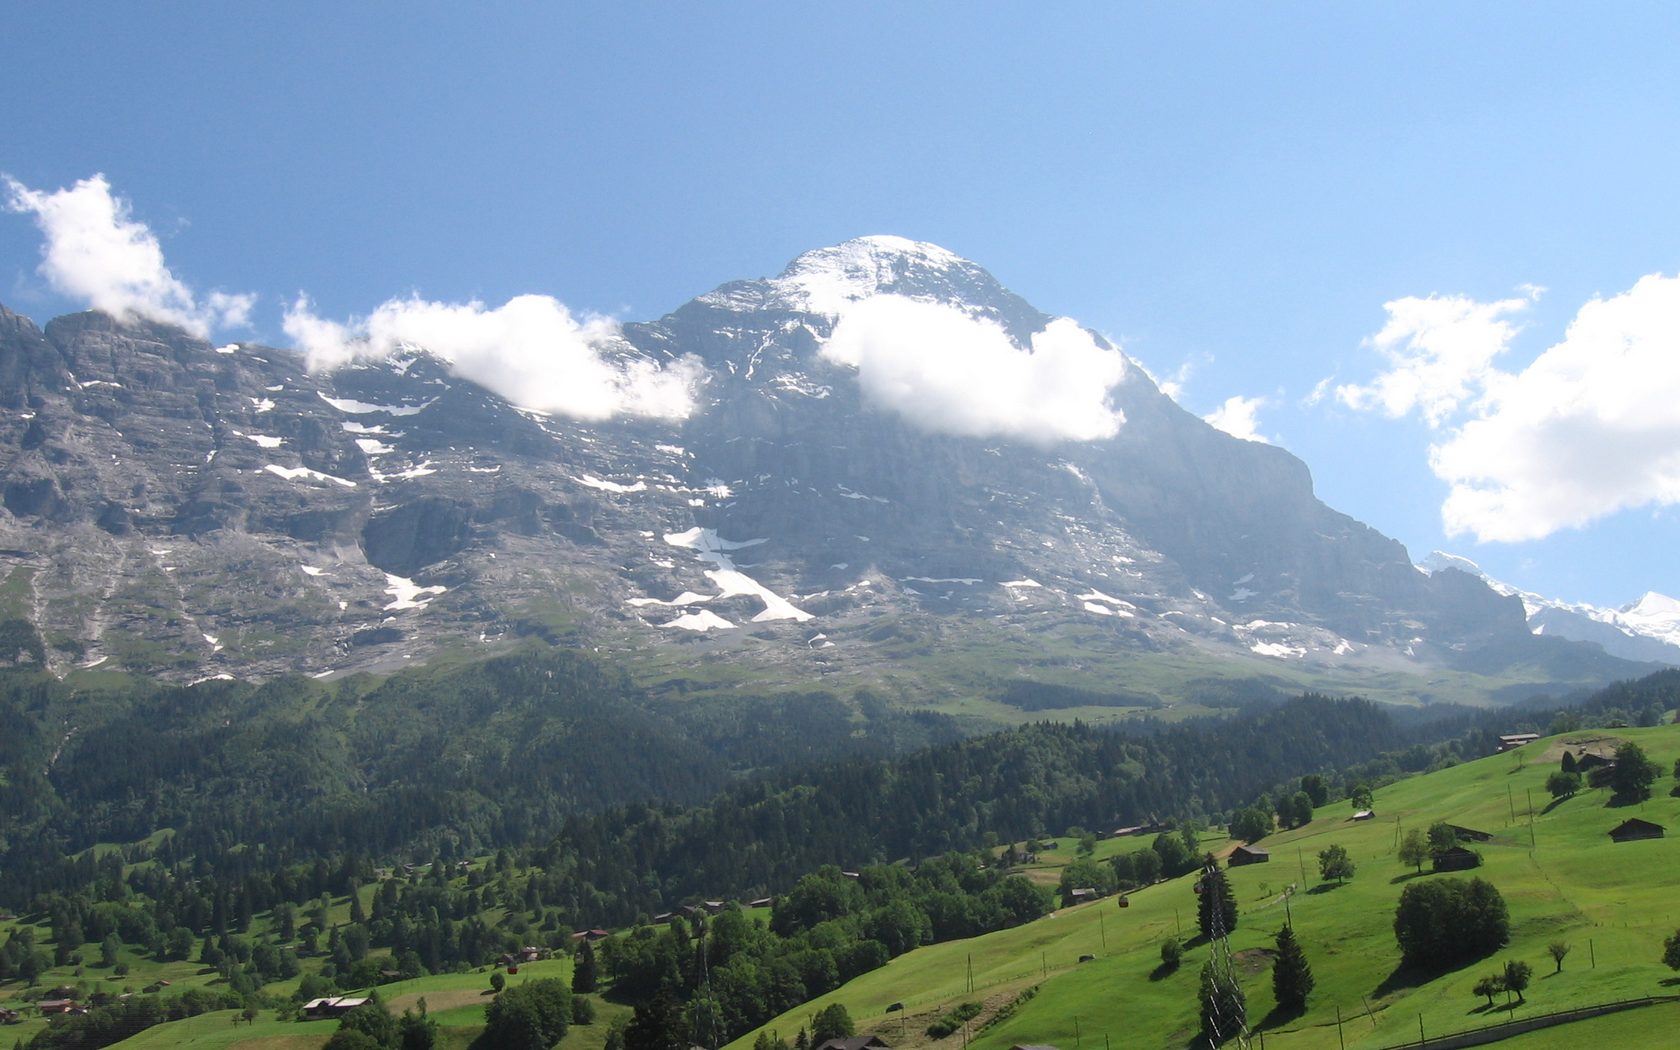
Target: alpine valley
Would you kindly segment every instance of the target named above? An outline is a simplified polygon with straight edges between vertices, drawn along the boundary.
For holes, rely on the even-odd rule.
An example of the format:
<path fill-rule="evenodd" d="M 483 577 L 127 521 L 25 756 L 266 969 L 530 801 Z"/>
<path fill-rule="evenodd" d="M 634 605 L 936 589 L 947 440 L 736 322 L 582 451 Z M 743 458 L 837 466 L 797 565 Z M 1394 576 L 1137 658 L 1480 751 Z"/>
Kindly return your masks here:
<path fill-rule="evenodd" d="M 872 236 L 800 255 L 776 278 L 728 283 L 655 321 L 616 326 L 602 352 L 622 365 L 692 369 L 697 403 L 685 417 L 583 420 L 523 407 L 460 377 L 449 361 L 418 346 L 312 373 L 301 353 L 245 343 L 218 346 L 173 327 L 85 312 L 37 325 L 0 308 L 0 569 L 5 616 L 28 624 L 9 656 L 28 661 L 35 637 L 51 670 L 99 667 L 178 681 L 390 670 L 443 655 L 494 654 L 530 637 L 603 655 L 655 690 L 868 688 L 897 705 L 929 705 L 997 725 L 1046 708 L 1102 717 L 1166 705 L 1189 711 L 1308 688 L 1407 702 L 1482 702 L 1633 676 L 1680 652 L 1660 642 L 1616 652 L 1531 631 L 1522 601 L 1457 568 L 1420 572 L 1400 544 L 1319 502 L 1306 465 L 1279 448 L 1226 435 L 1176 405 L 1129 359 L 1110 404 L 1123 421 L 1111 438 L 1053 441 L 940 433 L 866 395 L 855 368 L 822 352 L 840 317 L 877 295 L 940 305 L 997 327 L 1020 348 L 1053 322 L 977 266 L 929 244 Z"/>

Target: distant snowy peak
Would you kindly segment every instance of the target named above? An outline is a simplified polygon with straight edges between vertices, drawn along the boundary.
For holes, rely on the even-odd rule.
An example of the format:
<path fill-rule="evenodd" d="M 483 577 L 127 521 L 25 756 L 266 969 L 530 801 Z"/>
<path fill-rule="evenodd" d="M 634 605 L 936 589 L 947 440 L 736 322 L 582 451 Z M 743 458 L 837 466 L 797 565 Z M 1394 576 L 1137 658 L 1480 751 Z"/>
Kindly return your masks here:
<path fill-rule="evenodd" d="M 1626 658 L 1680 664 L 1680 600 L 1650 591 L 1637 601 L 1617 609 L 1605 609 L 1585 603 L 1572 603 L 1521 590 L 1491 577 L 1472 560 L 1436 550 L 1417 564 L 1427 574 L 1453 568 L 1482 578 L 1496 593 L 1521 598 L 1533 632 L 1600 644 L 1607 652 Z M 1632 645 L 1624 645 L 1616 635 L 1624 636 Z"/>
<path fill-rule="evenodd" d="M 1037 313 L 1009 291 L 981 266 L 937 245 L 890 235 L 871 235 L 804 252 L 775 277 L 760 281 L 730 283 L 699 299 L 703 304 L 733 310 L 782 309 L 837 319 L 852 304 L 880 295 L 897 295 L 913 299 L 963 305 L 982 313 L 999 312 L 999 320 Z"/>
<path fill-rule="evenodd" d="M 1662 640 L 1671 645 L 1680 646 L 1680 601 L 1656 592 L 1647 592 L 1640 600 L 1612 613 L 1619 624 L 1637 633 Z"/>
<path fill-rule="evenodd" d="M 880 235 L 858 238 L 833 246 L 811 250 L 797 257 L 779 276 L 768 282 L 786 306 L 812 313 L 838 316 L 852 303 L 881 294 L 915 294 L 919 287 L 946 285 L 951 273 L 964 267 L 982 273 L 979 267 L 936 245 L 893 236 Z"/>

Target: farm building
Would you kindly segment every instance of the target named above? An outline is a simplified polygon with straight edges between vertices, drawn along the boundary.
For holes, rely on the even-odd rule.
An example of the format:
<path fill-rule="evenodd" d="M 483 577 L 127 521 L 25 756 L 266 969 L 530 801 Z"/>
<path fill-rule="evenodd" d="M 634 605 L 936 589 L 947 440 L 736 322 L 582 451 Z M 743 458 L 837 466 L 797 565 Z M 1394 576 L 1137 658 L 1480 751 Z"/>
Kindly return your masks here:
<path fill-rule="evenodd" d="M 1437 872 L 1467 870 L 1481 865 L 1482 859 L 1478 853 L 1462 846 L 1455 845 L 1432 853 L 1432 870 Z"/>
<path fill-rule="evenodd" d="M 1499 749 L 1501 753 L 1520 747 L 1539 738 L 1539 734 L 1533 733 L 1518 733 L 1499 736 Z"/>
<path fill-rule="evenodd" d="M 817 1046 L 814 1050 L 890 1050 L 890 1046 L 878 1035 L 874 1033 L 865 1034 L 849 1037 L 831 1039 Z"/>
<path fill-rule="evenodd" d="M 303 1005 L 302 1012 L 304 1020 L 315 1020 L 342 1016 L 351 1010 L 370 1001 L 367 997 L 353 997 L 343 996 L 320 998 L 311 1000 Z"/>
<path fill-rule="evenodd" d="M 1490 841 L 1493 837 L 1492 833 L 1448 823 L 1448 827 L 1460 841 L 1468 841 L 1483 842 Z"/>
<path fill-rule="evenodd" d="M 1270 857 L 1269 851 L 1263 848 L 1245 844 L 1236 847 L 1230 854 L 1227 859 L 1228 866 L 1240 866 L 1252 864 L 1269 862 Z"/>
<path fill-rule="evenodd" d="M 1638 818 L 1630 818 L 1609 832 L 1610 837 L 1616 842 L 1664 837 L 1666 831 L 1661 825 Z"/>

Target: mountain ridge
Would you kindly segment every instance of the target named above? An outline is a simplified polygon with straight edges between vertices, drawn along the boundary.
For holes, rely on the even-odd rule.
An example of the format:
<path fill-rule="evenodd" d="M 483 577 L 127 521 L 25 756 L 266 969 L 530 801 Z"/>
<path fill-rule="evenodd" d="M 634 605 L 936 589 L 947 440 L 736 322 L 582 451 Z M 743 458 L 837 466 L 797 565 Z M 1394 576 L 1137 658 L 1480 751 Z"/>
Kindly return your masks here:
<path fill-rule="evenodd" d="M 36 328 L 26 317 L 0 312 L 0 458 L 0 571 L 22 574 L 27 618 L 48 640 L 60 669 L 99 662 L 181 678 L 381 670 L 454 647 L 494 649 L 527 634 L 688 668 L 735 663 L 783 682 L 823 677 L 961 695 L 973 683 L 939 665 L 946 649 L 994 650 L 991 674 L 1103 679 L 1127 661 L 1159 658 L 1344 681 L 1445 666 L 1481 673 L 1517 666 L 1538 687 L 1556 678 L 1594 682 L 1638 670 L 1530 636 L 1519 604 L 1464 574 L 1418 572 L 1401 544 L 1317 501 L 1308 467 L 1285 450 L 1224 435 L 1172 402 L 1129 360 L 1108 392 L 1107 408 L 1124 421 L 1106 439 L 1049 441 L 954 433 L 884 406 L 860 385 L 859 367 L 824 353 L 855 305 L 891 296 L 959 314 L 1025 350 L 1054 323 L 969 261 L 917 242 L 869 238 L 803 254 L 773 279 L 730 282 L 653 321 L 623 323 L 607 350 L 622 362 L 702 361 L 706 370 L 688 417 L 580 420 L 520 406 L 459 375 L 446 356 L 405 347 L 311 373 L 297 353 L 249 344 L 213 345 L 169 326 L 77 313 Z M 1034 670 L 1016 657 L 1053 637 L 1061 654 Z M 1082 354 L 1121 354 L 1095 333 L 1078 332 Z"/>

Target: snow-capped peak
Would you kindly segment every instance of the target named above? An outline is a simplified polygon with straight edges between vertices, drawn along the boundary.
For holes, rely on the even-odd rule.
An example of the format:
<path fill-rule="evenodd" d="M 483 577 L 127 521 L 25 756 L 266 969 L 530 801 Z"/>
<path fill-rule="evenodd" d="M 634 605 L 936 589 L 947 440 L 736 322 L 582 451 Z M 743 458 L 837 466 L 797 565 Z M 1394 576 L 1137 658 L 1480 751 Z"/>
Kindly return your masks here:
<path fill-rule="evenodd" d="M 1445 569 L 1457 569 L 1481 577 L 1496 593 L 1521 598 L 1531 629 L 1535 632 L 1597 643 L 1613 654 L 1635 659 L 1680 663 L 1680 601 L 1656 592 L 1648 592 L 1636 602 L 1618 609 L 1608 609 L 1546 597 L 1514 587 L 1491 577 L 1472 560 L 1440 551 L 1434 551 L 1416 564 L 1419 569 L 1430 574 Z M 1615 632 L 1632 639 L 1648 639 L 1673 648 L 1669 651 L 1644 649 L 1628 650 L 1619 647 Z M 1589 621 L 1602 627 L 1584 626 L 1581 621 Z M 1612 628 L 1612 632 L 1604 634 L 1604 627 Z"/>
<path fill-rule="evenodd" d="M 974 264 L 937 245 L 889 235 L 872 235 L 849 240 L 840 244 L 808 251 L 797 257 L 781 274 L 769 282 L 776 296 L 788 307 L 836 317 L 851 303 L 885 292 L 905 292 L 906 286 L 925 282 L 925 278 L 947 278 L 952 271 L 980 269 Z"/>
<path fill-rule="evenodd" d="M 1416 567 L 1428 575 L 1446 569 L 1456 569 L 1485 579 L 1485 574 L 1478 564 L 1464 557 L 1437 550 L 1416 563 Z"/>

